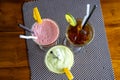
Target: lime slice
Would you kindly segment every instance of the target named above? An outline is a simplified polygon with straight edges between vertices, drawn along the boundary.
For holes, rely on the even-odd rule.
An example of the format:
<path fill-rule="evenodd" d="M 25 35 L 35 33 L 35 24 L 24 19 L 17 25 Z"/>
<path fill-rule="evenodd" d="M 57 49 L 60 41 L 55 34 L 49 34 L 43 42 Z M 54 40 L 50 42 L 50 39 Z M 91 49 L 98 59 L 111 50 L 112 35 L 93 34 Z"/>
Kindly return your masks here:
<path fill-rule="evenodd" d="M 76 20 L 71 14 L 67 13 L 66 15 L 65 13 L 65 18 L 70 25 L 72 26 L 76 26 L 77 24 Z"/>

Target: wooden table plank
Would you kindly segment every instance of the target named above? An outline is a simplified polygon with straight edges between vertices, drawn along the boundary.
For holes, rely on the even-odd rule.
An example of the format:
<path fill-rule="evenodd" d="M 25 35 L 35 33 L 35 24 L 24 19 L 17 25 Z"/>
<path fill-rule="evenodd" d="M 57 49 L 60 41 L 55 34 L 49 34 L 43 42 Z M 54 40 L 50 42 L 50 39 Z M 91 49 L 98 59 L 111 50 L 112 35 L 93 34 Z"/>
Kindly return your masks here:
<path fill-rule="evenodd" d="M 0 31 L 3 32 L 4 31 L 8 32 L 12 32 L 23 31 L 22 29 L 18 27 L 19 22 L 20 23 L 23 23 L 22 19 L 23 21 L 22 12 L 22 2 L 10 2 L 4 1 L 6 2 L 0 2 Z"/>
<path fill-rule="evenodd" d="M 105 24 L 106 33 L 108 41 L 110 52 L 112 65 L 114 72 L 115 78 L 116 80 L 120 80 L 120 67 L 119 69 L 120 63 L 120 53 L 119 55 L 120 51 L 120 36 L 119 38 L 120 34 L 120 19 L 119 14 L 120 16 L 120 12 L 119 8 L 120 10 L 119 4 L 120 6 L 120 0 L 101 0 L 101 4 L 102 8 L 103 16 Z"/>
<path fill-rule="evenodd" d="M 9 68 L 0 68 L 0 80 L 30 80 L 30 72 L 28 67 L 13 67 Z"/>
<path fill-rule="evenodd" d="M 26 47 L 25 40 L 19 38 L 19 35 L 24 33 L 22 32 L 0 32 L 0 45 L 3 47 L 0 47 L 0 68 L 9 67 L 15 67 L 28 66 L 27 55 Z"/>

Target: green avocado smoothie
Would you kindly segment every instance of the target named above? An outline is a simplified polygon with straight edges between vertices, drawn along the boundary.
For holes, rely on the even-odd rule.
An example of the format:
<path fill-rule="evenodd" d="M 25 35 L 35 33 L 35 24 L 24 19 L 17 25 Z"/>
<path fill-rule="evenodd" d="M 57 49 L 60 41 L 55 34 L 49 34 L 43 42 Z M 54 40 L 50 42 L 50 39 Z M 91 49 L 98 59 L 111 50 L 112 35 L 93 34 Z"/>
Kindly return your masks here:
<path fill-rule="evenodd" d="M 45 57 L 45 64 L 47 68 L 51 71 L 55 73 L 61 74 L 64 73 L 64 70 L 62 69 L 67 68 L 70 70 L 74 63 L 74 59 L 73 52 L 67 47 L 62 45 L 58 45 L 56 46 L 55 46 L 49 49 Z"/>

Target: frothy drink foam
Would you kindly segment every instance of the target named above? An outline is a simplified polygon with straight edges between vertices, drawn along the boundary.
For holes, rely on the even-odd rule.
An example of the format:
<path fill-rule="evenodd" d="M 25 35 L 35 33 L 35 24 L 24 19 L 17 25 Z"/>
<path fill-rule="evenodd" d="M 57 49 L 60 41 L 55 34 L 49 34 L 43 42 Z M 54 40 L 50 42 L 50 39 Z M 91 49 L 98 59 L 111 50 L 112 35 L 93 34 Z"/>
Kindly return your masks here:
<path fill-rule="evenodd" d="M 62 45 L 59 45 L 55 46 L 49 49 L 46 54 L 45 58 L 45 62 L 46 66 L 50 71 L 60 74 L 60 73 L 64 73 L 63 69 L 66 68 L 68 68 L 70 70 L 74 63 L 74 56 L 72 52 L 68 47 Z"/>
<path fill-rule="evenodd" d="M 49 45 L 55 42 L 57 39 L 59 35 L 59 30 L 58 26 L 53 20 L 49 19 L 43 19 L 41 24 L 37 23 L 37 22 L 33 24 L 32 29 L 32 31 L 35 33 L 31 35 L 38 37 L 36 38 L 38 39 L 34 40 L 37 44 L 42 45 Z"/>

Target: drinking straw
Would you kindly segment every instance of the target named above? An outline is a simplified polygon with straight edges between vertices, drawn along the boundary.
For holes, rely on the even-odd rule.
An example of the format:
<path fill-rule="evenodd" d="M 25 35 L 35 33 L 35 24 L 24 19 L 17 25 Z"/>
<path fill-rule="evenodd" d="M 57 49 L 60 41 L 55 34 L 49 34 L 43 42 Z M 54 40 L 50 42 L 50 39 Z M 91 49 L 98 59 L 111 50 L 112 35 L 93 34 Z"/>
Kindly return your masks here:
<path fill-rule="evenodd" d="M 38 23 L 42 23 L 42 21 L 39 11 L 37 7 L 36 6 L 33 10 L 33 17 Z"/>
<path fill-rule="evenodd" d="M 37 39 L 37 37 L 33 36 L 29 36 L 21 35 L 18 37 L 26 39 Z"/>
<path fill-rule="evenodd" d="M 59 57 L 52 52 L 54 51 L 49 52 L 55 57 L 52 58 L 56 58 L 59 59 Z"/>
<path fill-rule="evenodd" d="M 18 26 L 24 29 L 29 32 L 34 33 L 34 32 L 25 26 L 21 24 L 18 24 Z"/>
<path fill-rule="evenodd" d="M 97 6 L 98 5 L 94 5 L 92 9 L 84 23 L 82 27 L 83 28 L 84 28 L 89 19 L 93 13 Z"/>
<path fill-rule="evenodd" d="M 89 15 L 90 8 L 90 4 L 87 4 L 86 15 L 85 15 L 83 20 L 81 24 L 82 27 L 83 25 L 84 24 L 86 20 Z"/>
<path fill-rule="evenodd" d="M 86 16 L 87 15 L 89 15 L 90 8 L 90 4 L 87 4 Z"/>
<path fill-rule="evenodd" d="M 72 74 L 68 68 L 64 68 L 64 71 L 68 79 L 71 80 L 74 78 Z"/>

